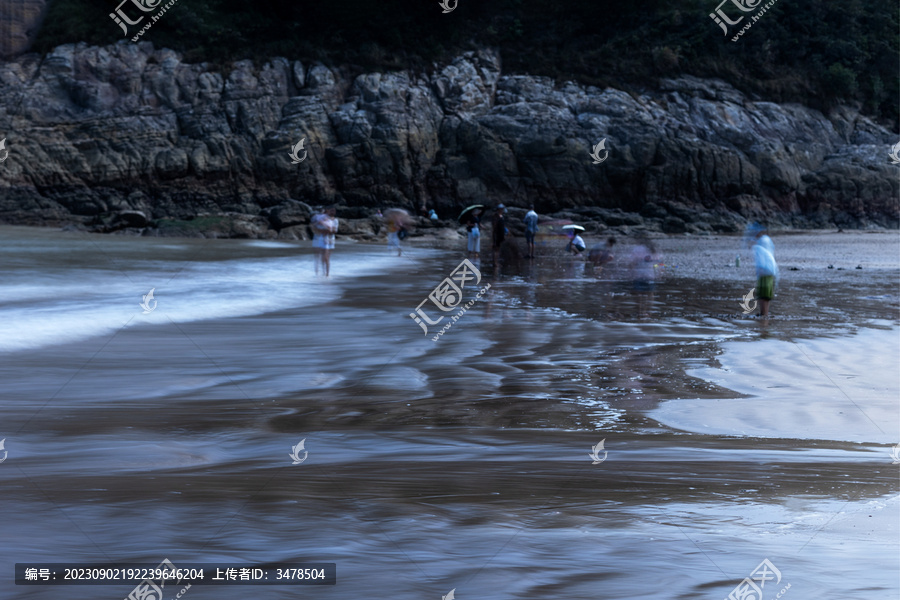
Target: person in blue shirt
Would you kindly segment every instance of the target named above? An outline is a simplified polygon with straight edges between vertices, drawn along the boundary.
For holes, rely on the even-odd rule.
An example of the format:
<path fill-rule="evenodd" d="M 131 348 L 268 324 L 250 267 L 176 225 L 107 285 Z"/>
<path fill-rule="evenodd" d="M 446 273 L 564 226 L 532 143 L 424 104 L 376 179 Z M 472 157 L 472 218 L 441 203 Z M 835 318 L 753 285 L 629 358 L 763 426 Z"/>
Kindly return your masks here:
<path fill-rule="evenodd" d="M 759 302 L 760 316 L 767 317 L 769 313 L 769 305 L 774 296 L 775 283 L 778 275 L 778 267 L 774 255 L 774 245 L 765 228 L 760 226 L 755 233 L 755 238 L 752 248 L 756 268 L 757 278 L 756 294 Z"/>

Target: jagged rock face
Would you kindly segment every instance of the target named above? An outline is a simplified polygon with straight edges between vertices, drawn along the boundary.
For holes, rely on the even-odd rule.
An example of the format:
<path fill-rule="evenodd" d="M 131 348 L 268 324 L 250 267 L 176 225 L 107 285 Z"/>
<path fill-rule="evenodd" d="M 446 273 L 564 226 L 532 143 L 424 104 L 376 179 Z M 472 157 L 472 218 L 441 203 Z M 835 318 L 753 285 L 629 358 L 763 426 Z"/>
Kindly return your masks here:
<path fill-rule="evenodd" d="M 9 158 L 0 165 L 0 221 L 22 224 L 133 223 L 191 219 L 198 215 L 249 215 L 239 235 L 261 235 L 299 226 L 309 211 L 295 201 L 313 205 L 335 202 L 357 207 L 428 206 L 448 215 L 474 200 L 524 206 L 533 203 L 542 214 L 570 210 L 604 220 L 647 220 L 661 230 L 677 233 L 703 224 L 704 229 L 735 230 L 744 220 L 758 218 L 792 226 L 896 227 L 900 221 L 898 168 L 887 159 L 893 135 L 848 108 L 827 116 L 806 107 L 752 101 L 723 82 L 684 78 L 663 81 L 660 89 L 640 96 L 528 76 L 502 74 L 497 56 L 489 51 L 465 54 L 433 74 L 372 73 L 350 78 L 323 66 L 276 58 L 257 68 L 249 61 L 236 62 L 229 73 L 212 72 L 205 64 L 185 64 L 174 51 L 153 49 L 152 44 L 123 42 L 109 47 L 61 46 L 42 59 L 29 55 L 0 65 L 0 136 L 6 136 Z M 288 153 L 302 137 L 306 158 L 294 165 Z M 596 165 L 588 153 L 605 138 L 604 161 Z"/>

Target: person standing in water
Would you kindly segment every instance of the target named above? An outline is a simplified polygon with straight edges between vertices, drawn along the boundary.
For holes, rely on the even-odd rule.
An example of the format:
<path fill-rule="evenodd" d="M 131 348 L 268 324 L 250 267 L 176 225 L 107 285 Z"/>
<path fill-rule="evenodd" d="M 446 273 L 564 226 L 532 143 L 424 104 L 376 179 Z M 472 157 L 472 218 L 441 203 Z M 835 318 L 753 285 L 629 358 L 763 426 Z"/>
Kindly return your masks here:
<path fill-rule="evenodd" d="M 401 209 L 391 209 L 386 212 L 385 217 L 388 233 L 388 250 L 396 249 L 398 257 L 402 255 L 401 242 L 407 235 L 411 219 L 408 213 Z"/>
<path fill-rule="evenodd" d="M 335 216 L 336 210 L 334 206 L 329 206 L 323 213 L 319 213 L 312 217 L 310 224 L 314 234 L 314 238 L 312 244 L 316 254 L 315 265 L 315 271 L 317 276 L 319 272 L 320 263 L 327 278 L 330 274 L 330 259 L 331 253 L 335 246 L 335 234 L 338 230 L 339 225 L 338 220 Z"/>
<path fill-rule="evenodd" d="M 507 233 L 505 218 L 506 207 L 501 202 L 497 207 L 494 215 L 492 219 L 492 241 L 493 261 L 495 265 L 499 264 L 499 255 L 500 249 L 506 237 Z"/>
<path fill-rule="evenodd" d="M 765 228 L 760 225 L 755 234 L 755 238 L 752 249 L 756 268 L 757 278 L 756 294 L 758 299 L 761 317 L 768 317 L 770 303 L 774 296 L 775 282 L 778 275 L 778 267 L 774 255 L 774 245 Z"/>
<path fill-rule="evenodd" d="M 478 259 L 480 252 L 480 209 L 474 209 L 469 213 L 467 221 L 467 249 L 469 258 Z"/>
<path fill-rule="evenodd" d="M 535 237 L 538 230 L 538 215 L 534 210 L 534 206 L 532 205 L 524 217 L 525 231 L 525 236 L 527 247 L 527 258 L 531 259 L 535 258 Z"/>
<path fill-rule="evenodd" d="M 656 285 L 658 264 L 660 256 L 652 240 L 645 234 L 639 234 L 637 238 L 637 244 L 632 251 L 630 259 L 630 264 L 632 275 L 632 292 L 637 298 L 639 317 L 649 316 L 649 309 L 653 301 L 653 295 Z"/>

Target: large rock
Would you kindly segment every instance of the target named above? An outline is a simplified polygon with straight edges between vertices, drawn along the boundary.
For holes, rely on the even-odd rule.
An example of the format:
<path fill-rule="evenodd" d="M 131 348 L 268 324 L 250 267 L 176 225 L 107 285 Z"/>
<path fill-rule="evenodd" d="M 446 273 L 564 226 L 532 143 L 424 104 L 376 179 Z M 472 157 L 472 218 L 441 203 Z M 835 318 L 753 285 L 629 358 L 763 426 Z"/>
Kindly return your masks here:
<path fill-rule="evenodd" d="M 748 219 L 764 219 L 786 226 L 896 227 L 900 222 L 898 169 L 886 157 L 895 135 L 845 106 L 827 115 L 806 107 L 753 100 L 721 81 L 685 77 L 662 81 L 658 90 L 638 95 L 525 75 L 503 75 L 497 53 L 485 50 L 466 53 L 428 75 L 404 72 L 345 75 L 346 70 L 274 58 L 260 65 L 241 60 L 226 68 L 184 63 L 178 53 L 143 43 L 122 42 L 111 46 L 63 45 L 39 60 L 26 56 L 0 64 L 0 115 L 6 116 L 8 159 L 0 165 L 0 222 L 27 224 L 98 223 L 97 227 L 138 226 L 113 217 L 123 211 L 141 211 L 160 231 L 197 233 L 199 224 L 210 225 L 201 235 L 269 236 L 284 230 L 289 238 L 308 220 L 308 208 L 290 201 L 302 197 L 313 205 L 340 203 L 348 217 L 361 218 L 376 208 L 402 207 L 417 215 L 424 205 L 451 216 L 471 202 L 535 207 L 541 214 L 558 213 L 612 227 L 640 227 L 670 231 L 739 230 Z M 301 139 L 305 140 L 300 163 L 288 155 Z M 375 228 L 360 221 L 345 228 L 366 232 Z M 605 139 L 597 165 L 590 151 Z"/>
<path fill-rule="evenodd" d="M 291 227 L 309 222 L 312 210 L 307 204 L 294 200 L 289 201 L 262 211 L 261 216 L 267 217 L 272 227 L 277 230 Z"/>

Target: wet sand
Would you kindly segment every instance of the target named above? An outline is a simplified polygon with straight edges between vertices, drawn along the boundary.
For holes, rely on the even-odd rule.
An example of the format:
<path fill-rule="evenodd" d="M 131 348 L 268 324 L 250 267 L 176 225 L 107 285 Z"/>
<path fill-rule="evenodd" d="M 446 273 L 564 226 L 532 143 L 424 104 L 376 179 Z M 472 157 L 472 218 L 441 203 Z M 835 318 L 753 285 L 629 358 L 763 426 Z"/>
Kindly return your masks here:
<path fill-rule="evenodd" d="M 900 362 L 900 331 L 885 324 L 885 329 L 864 329 L 851 336 L 840 336 L 798 341 L 762 340 L 752 344 L 738 342 L 723 344 L 724 352 L 716 358 L 720 366 L 691 369 L 687 374 L 746 395 L 746 398 L 682 400 L 671 400 L 651 413 L 652 417 L 672 427 L 707 434 L 794 438 L 798 435 L 797 424 L 804 424 L 800 435 L 813 439 L 895 444 L 900 416 L 900 387 L 898 383 L 898 366 Z"/>
<path fill-rule="evenodd" d="M 768 324 L 741 314 L 740 298 L 753 283 L 752 265 L 733 266 L 738 238 L 671 238 L 659 241 L 671 267 L 651 302 L 642 309 L 621 269 L 607 269 L 599 278 L 581 263 L 558 255 L 482 271 L 493 289 L 435 343 L 407 316 L 464 257 L 459 250 L 438 252 L 413 245 L 401 260 L 329 283 L 319 302 L 300 298 L 313 288 L 298 285 L 296 306 L 197 320 L 218 302 L 178 283 L 197 276 L 190 261 L 202 253 L 204 272 L 253 274 L 228 261 L 238 255 L 259 269 L 293 256 L 300 269 L 311 269 L 308 250 L 301 246 L 190 240 L 154 272 L 176 275 L 160 289 L 158 314 L 138 317 L 111 333 L 3 354 L 0 409 L 10 457 L 0 468 L 5 501 L 0 523 L 7 544 L 0 568 L 11 574 L 14 561 L 161 561 L 330 561 L 339 564 L 335 588 L 191 588 L 190 599 L 357 598 L 375 593 L 400 598 L 438 598 L 455 588 L 458 599 L 723 598 L 766 557 L 792 585 L 787 598 L 826 595 L 852 600 L 898 596 L 898 472 L 885 439 L 900 438 L 896 417 L 898 302 L 898 239 L 896 233 L 796 234 L 774 237 L 783 276 Z M 2 580 L 2 597 L 35 599 L 125 597 L 131 587 L 27 588 Z M 384 257 L 384 247 L 345 243 L 336 250 L 335 273 Z M 116 250 L 117 265 L 142 284 L 146 246 L 133 238 Z M 294 467 L 287 453 L 304 438 L 310 459 Z M 880 426 L 885 437 L 853 413 L 844 392 Z M 798 346 L 827 373 L 793 364 Z M 604 438 L 607 458 L 594 466 L 588 452 Z M 64 279 L 85 273 L 75 251 L 69 271 L 53 274 Z M 15 275 L 31 274 L 31 258 L 17 254 Z M 104 304 L 102 289 L 90 300 L 116 311 L 118 295 Z M 769 360 L 765 381 L 747 362 Z M 827 366 L 847 349 L 850 355 L 834 372 Z"/>

